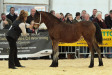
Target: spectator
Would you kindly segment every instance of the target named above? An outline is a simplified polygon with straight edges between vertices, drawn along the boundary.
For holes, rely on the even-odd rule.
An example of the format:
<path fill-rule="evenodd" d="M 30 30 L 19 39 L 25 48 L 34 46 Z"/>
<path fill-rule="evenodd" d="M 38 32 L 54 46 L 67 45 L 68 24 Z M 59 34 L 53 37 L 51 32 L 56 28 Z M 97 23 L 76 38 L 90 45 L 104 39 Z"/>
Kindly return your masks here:
<path fill-rule="evenodd" d="M 68 15 L 71 13 L 66 13 L 65 18 L 65 23 L 67 21 Z"/>
<path fill-rule="evenodd" d="M 83 21 L 91 21 L 90 18 L 90 16 L 87 12 L 84 17 Z M 84 47 L 81 47 L 79 48 L 83 50 L 84 48 L 84 53 L 89 53 L 89 48 L 87 47 L 88 48 Z M 89 54 L 84 54 L 84 58 L 88 58 Z"/>
<path fill-rule="evenodd" d="M 84 21 L 92 21 L 90 19 L 90 15 L 86 13 L 84 19 Z"/>
<path fill-rule="evenodd" d="M 86 13 L 86 10 L 82 10 L 81 17 L 82 21 L 83 20 Z"/>
<path fill-rule="evenodd" d="M 80 17 L 80 12 L 78 12 L 77 11 L 76 16 L 74 20 L 75 22 L 79 22 L 82 21 Z"/>
<path fill-rule="evenodd" d="M 61 20 L 64 21 L 64 17 L 63 13 L 60 13 L 61 17 Z"/>
<path fill-rule="evenodd" d="M 104 29 L 107 28 L 107 27 L 103 19 L 102 18 L 102 12 L 98 11 L 96 14 L 96 17 L 93 21 L 93 22 L 98 24 L 100 27 Z"/>
<path fill-rule="evenodd" d="M 108 29 L 112 29 L 112 11 L 111 9 L 109 15 L 105 14 L 105 22 L 107 26 Z M 112 58 L 112 53 L 111 55 L 112 51 L 112 47 L 108 48 L 110 47 L 108 47 L 104 49 L 105 54 L 107 52 L 110 54 L 106 54 L 104 55 L 108 58 Z M 106 49 L 107 49 L 107 50 L 106 51 Z"/>
<path fill-rule="evenodd" d="M 26 22 L 30 24 L 33 19 L 34 21 L 34 16 L 36 12 L 36 9 L 31 9 L 31 13 L 30 16 L 27 17 L 27 21 Z"/>
<path fill-rule="evenodd" d="M 105 14 L 105 19 L 108 15 L 109 17 L 109 14 Z"/>
<path fill-rule="evenodd" d="M 55 16 L 55 11 L 53 10 L 51 10 L 50 13 Z"/>
<path fill-rule="evenodd" d="M 73 18 L 72 14 L 68 14 L 68 17 L 66 23 L 72 24 L 76 22 L 74 21 Z"/>
<path fill-rule="evenodd" d="M 0 29 L 9 29 L 12 24 L 12 21 L 10 19 L 6 18 L 6 14 L 4 13 L 1 14 L 1 19 L 3 20 L 0 20 L 1 26 L 0 24 Z"/>
<path fill-rule="evenodd" d="M 91 22 L 94 18 L 95 20 L 95 16 L 97 12 L 97 9 L 93 9 L 93 14 L 90 18 Z"/>
<path fill-rule="evenodd" d="M 27 19 L 26 23 L 31 24 L 31 23 L 34 19 L 34 16 L 36 12 L 36 9 L 31 9 L 31 13 L 30 16 L 27 17 Z M 33 33 L 34 31 L 34 29 L 30 29 L 28 28 L 26 29 L 28 33 Z"/>
<path fill-rule="evenodd" d="M 15 13 L 15 9 L 16 8 L 12 7 L 10 8 L 10 12 L 7 16 L 7 18 L 11 20 L 12 22 L 12 23 L 16 20 L 17 16 Z"/>
<path fill-rule="evenodd" d="M 56 15 L 55 16 L 59 19 L 61 20 L 61 16 L 60 13 L 56 13 Z"/>
<path fill-rule="evenodd" d="M 107 28 L 112 29 L 112 10 L 110 10 L 110 12 L 109 17 L 108 15 L 105 19 L 105 22 L 107 26 Z"/>
<path fill-rule="evenodd" d="M 99 25 L 102 29 L 106 29 L 107 27 L 103 19 L 102 18 L 102 12 L 98 11 L 96 14 L 96 17 L 93 21 L 93 22 L 95 25 Z M 101 52 L 103 52 L 103 47 L 99 48 L 101 49 Z M 100 55 L 103 57 L 103 54 Z M 95 57 L 97 57 L 96 54 Z"/>

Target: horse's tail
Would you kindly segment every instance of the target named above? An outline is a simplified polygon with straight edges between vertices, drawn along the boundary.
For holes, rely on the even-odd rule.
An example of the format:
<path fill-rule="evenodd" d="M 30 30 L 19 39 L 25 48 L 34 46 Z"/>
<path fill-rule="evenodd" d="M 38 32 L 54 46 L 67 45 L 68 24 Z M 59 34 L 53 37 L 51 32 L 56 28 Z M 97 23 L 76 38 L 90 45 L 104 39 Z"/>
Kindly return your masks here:
<path fill-rule="evenodd" d="M 96 41 L 100 44 L 102 44 L 102 38 L 103 40 L 101 30 L 100 26 L 96 23 L 94 23 L 95 27 L 96 27 L 96 31 L 95 35 Z"/>

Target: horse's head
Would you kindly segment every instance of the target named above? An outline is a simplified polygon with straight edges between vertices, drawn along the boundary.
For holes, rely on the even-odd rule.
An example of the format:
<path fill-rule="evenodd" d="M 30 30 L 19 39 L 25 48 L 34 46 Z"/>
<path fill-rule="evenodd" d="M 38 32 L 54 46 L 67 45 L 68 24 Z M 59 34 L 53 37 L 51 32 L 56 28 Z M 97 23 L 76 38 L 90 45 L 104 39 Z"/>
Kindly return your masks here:
<path fill-rule="evenodd" d="M 34 16 L 34 28 L 37 29 L 39 27 L 42 22 L 42 17 L 41 19 L 42 15 L 41 17 L 41 12 L 37 11 L 36 12 Z"/>

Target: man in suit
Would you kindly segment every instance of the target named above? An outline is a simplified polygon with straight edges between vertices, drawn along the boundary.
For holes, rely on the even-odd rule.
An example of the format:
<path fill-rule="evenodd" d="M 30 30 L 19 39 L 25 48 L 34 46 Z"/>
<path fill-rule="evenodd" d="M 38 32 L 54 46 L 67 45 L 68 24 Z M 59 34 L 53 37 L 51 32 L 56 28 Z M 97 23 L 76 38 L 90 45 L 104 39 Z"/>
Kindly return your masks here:
<path fill-rule="evenodd" d="M 16 8 L 12 7 L 10 8 L 10 12 L 7 16 L 7 18 L 11 20 L 12 22 L 12 23 L 16 20 L 17 16 L 15 13 L 15 9 Z"/>
<path fill-rule="evenodd" d="M 34 19 L 34 16 L 36 12 L 36 9 L 31 9 L 31 13 L 30 16 L 27 17 L 27 19 L 26 23 L 31 24 Z M 27 28 L 27 32 L 30 33 L 34 33 L 34 29 L 31 29 Z"/>
<path fill-rule="evenodd" d="M 107 26 L 108 29 L 112 29 L 112 10 L 110 10 L 110 12 L 109 17 L 108 15 L 105 19 L 105 22 Z"/>

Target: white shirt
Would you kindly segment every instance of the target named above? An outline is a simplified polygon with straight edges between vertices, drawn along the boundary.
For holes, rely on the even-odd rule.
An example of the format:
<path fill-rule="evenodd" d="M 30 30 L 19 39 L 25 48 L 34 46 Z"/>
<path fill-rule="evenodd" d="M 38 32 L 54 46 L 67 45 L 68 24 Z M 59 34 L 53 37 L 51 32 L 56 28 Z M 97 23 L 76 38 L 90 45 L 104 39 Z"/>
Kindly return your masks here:
<path fill-rule="evenodd" d="M 25 25 L 30 25 L 26 23 L 20 23 L 19 26 L 22 32 L 23 37 L 24 36 L 28 35 L 26 31 L 26 29 Z"/>
<path fill-rule="evenodd" d="M 1 29 L 5 28 L 3 26 L 3 21 L 1 21 L 0 28 Z"/>

